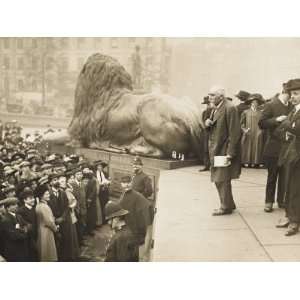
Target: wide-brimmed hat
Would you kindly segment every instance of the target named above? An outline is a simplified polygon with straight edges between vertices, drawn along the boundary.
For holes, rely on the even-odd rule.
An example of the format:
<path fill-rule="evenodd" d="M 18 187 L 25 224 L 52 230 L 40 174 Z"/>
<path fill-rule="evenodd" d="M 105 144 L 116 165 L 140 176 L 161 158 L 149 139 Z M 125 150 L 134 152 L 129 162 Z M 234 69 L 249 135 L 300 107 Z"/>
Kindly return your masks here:
<path fill-rule="evenodd" d="M 97 160 L 99 161 L 96 161 L 93 163 L 95 167 L 96 166 L 101 165 L 103 169 L 104 168 L 109 165 L 105 162 L 101 160 Z"/>
<path fill-rule="evenodd" d="M 31 165 L 30 162 L 26 161 L 23 161 L 19 166 L 21 167 L 19 168 L 28 167 Z"/>
<path fill-rule="evenodd" d="M 9 198 L 5 198 L 5 199 L 0 201 L 0 205 L 5 205 L 3 206 L 7 207 L 11 205 L 18 204 L 19 201 L 18 198 L 14 197 L 7 197 Z"/>
<path fill-rule="evenodd" d="M 45 170 L 50 169 L 54 166 L 50 165 L 52 164 L 46 163 L 41 166 L 41 170 Z"/>
<path fill-rule="evenodd" d="M 298 79 L 292 79 L 290 80 L 284 85 L 284 89 L 288 92 L 295 90 L 300 90 L 300 78 L 296 78 Z"/>
<path fill-rule="evenodd" d="M 3 189 L 3 192 L 6 194 L 10 192 L 17 190 L 16 189 L 14 185 L 9 185 Z"/>
<path fill-rule="evenodd" d="M 248 98 L 247 102 L 251 102 L 255 100 L 261 105 L 261 104 L 265 103 L 265 101 L 262 95 L 258 93 L 254 93 L 256 94 L 251 94 Z"/>
<path fill-rule="evenodd" d="M 109 201 L 105 206 L 105 219 L 108 220 L 117 217 L 123 216 L 128 214 L 129 212 L 129 211 L 124 209 L 117 203 L 113 201 Z"/>
<path fill-rule="evenodd" d="M 247 91 L 240 90 L 235 96 L 242 101 L 247 101 L 249 96 L 250 96 L 250 92 L 249 94 Z"/>
<path fill-rule="evenodd" d="M 6 166 L 4 169 L 4 175 L 5 177 L 8 176 L 12 175 L 17 172 L 17 170 L 10 167 L 11 166 Z"/>

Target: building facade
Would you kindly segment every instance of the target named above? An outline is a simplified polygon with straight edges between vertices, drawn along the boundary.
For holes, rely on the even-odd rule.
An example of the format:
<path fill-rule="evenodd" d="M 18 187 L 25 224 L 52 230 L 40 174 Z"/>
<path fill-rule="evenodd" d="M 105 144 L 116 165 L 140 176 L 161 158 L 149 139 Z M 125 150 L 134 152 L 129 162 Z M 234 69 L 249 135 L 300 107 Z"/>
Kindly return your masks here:
<path fill-rule="evenodd" d="M 165 38 L 91 38 L 87 37 L 75 38 L 62 37 L 60 38 L 21 38 L 0 38 L 0 95 L 6 102 L 25 101 L 35 101 L 50 105 L 62 104 L 66 106 L 72 106 L 75 87 L 78 75 L 82 67 L 89 56 L 98 52 L 115 57 L 125 67 L 128 72 L 132 74 L 132 58 L 137 44 L 140 48 L 141 65 L 142 69 L 141 76 L 142 88 L 148 91 L 155 90 L 160 90 L 167 91 L 170 67 L 170 61 L 171 51 Z"/>

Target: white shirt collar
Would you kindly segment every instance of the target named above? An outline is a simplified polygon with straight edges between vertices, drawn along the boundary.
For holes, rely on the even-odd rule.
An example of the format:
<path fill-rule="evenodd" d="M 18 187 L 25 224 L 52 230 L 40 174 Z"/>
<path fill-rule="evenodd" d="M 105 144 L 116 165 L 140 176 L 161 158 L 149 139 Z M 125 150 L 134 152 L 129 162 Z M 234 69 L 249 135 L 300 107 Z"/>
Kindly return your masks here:
<path fill-rule="evenodd" d="M 31 206 L 26 203 L 25 202 L 25 207 L 27 207 L 30 211 L 32 208 L 32 206 Z"/>
<path fill-rule="evenodd" d="M 298 112 L 300 109 L 300 104 L 297 104 L 295 107 L 296 112 Z"/>
<path fill-rule="evenodd" d="M 284 103 L 286 102 L 282 101 L 282 100 L 279 96 L 277 97 L 281 103 L 285 106 L 288 106 L 288 102 Z"/>
<path fill-rule="evenodd" d="M 8 213 L 10 214 L 15 217 L 16 217 L 16 214 L 11 212 Z"/>

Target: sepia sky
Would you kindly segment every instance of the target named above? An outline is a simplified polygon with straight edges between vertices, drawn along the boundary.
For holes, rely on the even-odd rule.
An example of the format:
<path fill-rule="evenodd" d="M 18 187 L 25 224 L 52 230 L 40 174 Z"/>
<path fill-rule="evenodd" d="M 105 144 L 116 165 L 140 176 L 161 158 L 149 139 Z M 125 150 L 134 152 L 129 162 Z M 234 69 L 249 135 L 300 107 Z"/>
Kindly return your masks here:
<path fill-rule="evenodd" d="M 260 93 L 266 98 L 273 96 L 276 92 L 280 91 L 282 84 L 291 78 L 300 77 L 300 39 L 294 38 L 173 38 L 168 40 L 172 47 L 171 84 L 170 93 L 182 97 L 186 96 L 195 100 L 202 99 L 207 93 L 210 86 L 215 85 L 223 85 L 226 89 L 228 96 L 232 96 L 240 89 L 248 91 L 252 93 Z"/>

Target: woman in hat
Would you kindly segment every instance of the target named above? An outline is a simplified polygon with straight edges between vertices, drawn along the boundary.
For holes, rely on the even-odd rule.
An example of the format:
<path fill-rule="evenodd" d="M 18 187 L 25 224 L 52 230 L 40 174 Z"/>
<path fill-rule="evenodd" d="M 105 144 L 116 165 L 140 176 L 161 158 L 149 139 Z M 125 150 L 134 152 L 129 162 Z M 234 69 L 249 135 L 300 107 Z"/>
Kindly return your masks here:
<path fill-rule="evenodd" d="M 263 131 L 259 128 L 258 123 L 262 112 L 257 108 L 265 102 L 261 94 L 253 94 L 249 96 L 248 101 L 251 103 L 250 108 L 244 111 L 241 116 L 241 126 L 243 134 L 242 139 L 242 164 L 245 166 L 259 167 L 258 166 L 263 164 L 263 157 L 262 159 L 263 151 Z"/>
<path fill-rule="evenodd" d="M 57 251 L 56 247 L 54 234 L 57 232 L 58 228 L 55 223 L 54 217 L 52 212 L 48 204 L 50 197 L 50 193 L 46 184 L 42 184 L 44 185 L 39 186 L 37 191 L 38 196 L 40 200 L 36 207 L 37 225 L 38 236 L 37 237 L 37 245 L 40 261 L 47 261 L 52 262 L 57 261 Z"/>
<path fill-rule="evenodd" d="M 76 261 L 80 254 L 79 245 L 77 235 L 77 231 L 76 227 L 77 219 L 75 215 L 75 208 L 77 204 L 77 201 L 73 193 L 73 189 L 72 184 L 74 180 L 74 176 L 72 172 L 68 172 L 66 176 L 63 174 L 59 177 L 59 181 L 60 187 L 65 193 L 68 200 L 68 206 L 69 208 L 65 215 L 65 221 L 63 227 L 63 231 L 62 233 L 64 237 L 63 243 L 64 261 Z"/>

